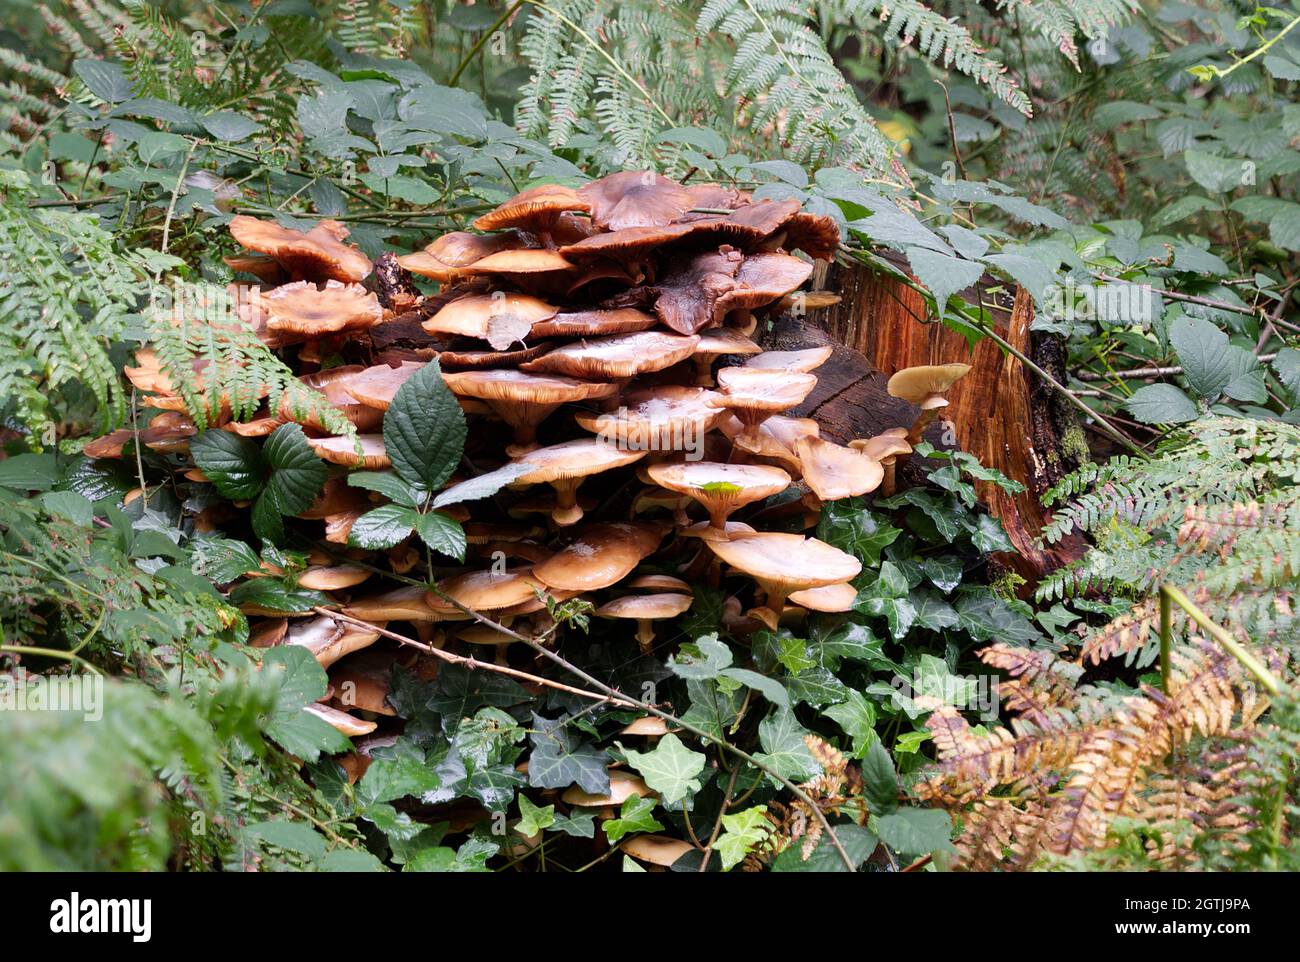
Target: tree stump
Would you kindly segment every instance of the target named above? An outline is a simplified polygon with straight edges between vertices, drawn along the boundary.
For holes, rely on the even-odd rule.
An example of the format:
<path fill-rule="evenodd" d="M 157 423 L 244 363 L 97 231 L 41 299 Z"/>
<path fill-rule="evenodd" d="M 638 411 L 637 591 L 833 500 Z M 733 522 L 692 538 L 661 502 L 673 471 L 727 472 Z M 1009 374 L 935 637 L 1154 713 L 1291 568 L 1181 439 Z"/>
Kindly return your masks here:
<path fill-rule="evenodd" d="M 840 296 L 840 303 L 801 319 L 785 317 L 764 335 L 765 348 L 784 349 L 830 343 L 835 351 L 818 373 L 818 387 L 796 414 L 818 419 L 825 437 L 841 443 L 911 423 L 918 410 L 910 403 L 887 396 L 887 376 L 906 367 L 963 361 L 972 365 L 972 371 L 948 392 L 949 404 L 925 435 L 936 448 L 959 447 L 1026 487 L 1022 493 L 1013 496 L 986 482 L 976 486 L 982 501 L 1002 523 L 1018 553 L 995 556 L 997 561 L 1026 579 L 1026 592 L 1057 567 L 1081 557 L 1087 545 L 1077 533 L 1054 545 L 1039 545 L 1038 538 L 1050 515 L 1040 502 L 1040 494 L 1087 458 L 1086 443 L 1072 408 L 1024 364 L 987 337 L 972 348 L 963 336 L 929 317 L 925 298 L 901 281 L 864 265 L 831 265 L 818 284 Z M 982 303 L 997 333 L 1059 381 L 1064 381 L 1065 346 L 1058 336 L 1032 331 L 1033 301 L 1024 290 L 1009 291 L 1001 281 L 987 274 L 976 286 L 960 293 L 970 303 Z M 903 478 L 919 484 L 924 472 L 911 471 Z"/>

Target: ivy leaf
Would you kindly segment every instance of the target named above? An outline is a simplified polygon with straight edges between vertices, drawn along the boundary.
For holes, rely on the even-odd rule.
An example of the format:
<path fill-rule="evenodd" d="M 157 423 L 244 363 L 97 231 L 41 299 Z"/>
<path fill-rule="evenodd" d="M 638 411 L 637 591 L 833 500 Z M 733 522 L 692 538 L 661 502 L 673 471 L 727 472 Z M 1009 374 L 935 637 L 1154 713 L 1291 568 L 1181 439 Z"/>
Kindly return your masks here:
<path fill-rule="evenodd" d="M 707 759 L 704 754 L 687 748 L 677 735 L 670 733 L 663 736 L 652 752 L 640 752 L 617 745 L 627 758 L 629 764 L 641 774 L 650 788 L 659 793 L 666 804 L 671 805 L 700 790 L 701 784 L 697 776 L 703 771 Z"/>
<path fill-rule="evenodd" d="M 752 670 L 739 668 L 728 668 L 720 671 L 721 676 L 733 679 L 750 688 L 758 691 L 772 703 L 783 708 L 790 708 L 790 699 L 789 694 L 783 686 L 775 680 Z"/>
<path fill-rule="evenodd" d="M 773 831 L 772 823 L 766 817 L 767 805 L 757 805 L 733 814 L 723 815 L 721 820 L 724 831 L 714 843 L 714 849 L 720 857 L 723 870 L 727 871 L 744 860 L 749 853 L 766 841 Z"/>
<path fill-rule="evenodd" d="M 948 847 L 952 826 L 951 819 L 947 812 L 939 809 L 903 808 L 874 820 L 881 841 L 896 851 L 905 855 L 920 856 Z"/>
<path fill-rule="evenodd" d="M 737 717 L 743 697 L 739 688 L 723 690 L 711 679 L 687 679 L 686 684 L 689 700 L 689 709 L 681 716 L 682 720 L 718 738 L 724 737 L 726 728 L 732 724 Z"/>
<path fill-rule="evenodd" d="M 995 640 L 1012 644 L 1028 644 L 1040 639 L 1042 635 L 1025 614 L 1013 607 L 1011 603 L 986 588 L 962 588 L 959 593 L 955 605 L 961 627 L 977 641 Z"/>
<path fill-rule="evenodd" d="M 678 677 L 689 680 L 699 680 L 716 678 L 721 672 L 732 664 L 733 656 L 729 646 L 718 640 L 716 633 L 699 637 L 694 643 L 682 643 L 676 653 L 669 656 L 667 663 L 670 670 Z"/>
<path fill-rule="evenodd" d="M 603 794 L 609 791 L 610 784 L 607 769 L 608 755 L 605 749 L 590 743 L 580 741 L 564 718 L 549 720 L 534 713 L 532 717 L 532 729 L 529 735 L 533 748 L 529 761 L 528 781 L 531 786 L 541 788 L 566 788 L 575 783 L 584 791 L 593 794 Z"/>
<path fill-rule="evenodd" d="M 929 557 L 921 559 L 919 563 L 921 569 L 926 578 L 936 587 L 945 594 L 949 593 L 961 583 L 964 569 L 964 564 L 961 558 L 953 555 L 942 555 Z"/>
<path fill-rule="evenodd" d="M 411 535 L 421 517 L 414 509 L 397 504 L 387 504 L 371 510 L 357 519 L 350 530 L 348 542 L 351 546 L 373 550 L 390 548 Z"/>
<path fill-rule="evenodd" d="M 536 806 L 522 793 L 517 797 L 520 811 L 520 818 L 514 829 L 525 838 L 530 838 L 540 832 L 552 826 L 555 821 L 555 808 L 554 804 L 543 807 Z"/>
<path fill-rule="evenodd" d="M 1190 387 L 1199 395 L 1210 400 L 1218 397 L 1232 378 L 1233 372 L 1227 335 L 1212 323 L 1200 318 L 1183 316 L 1176 319 L 1169 329 L 1169 339 L 1184 369 L 1184 374 Z"/>
<path fill-rule="evenodd" d="M 221 429 L 208 429 L 190 440 L 190 452 L 195 462 L 222 495 L 232 500 L 249 500 L 261 493 L 265 480 L 265 465 L 257 445 L 251 440 Z"/>
<path fill-rule="evenodd" d="M 1126 401 L 1125 405 L 1129 411 L 1138 421 L 1148 424 L 1176 424 L 1188 422 L 1197 419 L 1199 412 L 1194 402 L 1176 386 L 1169 384 L 1154 384 L 1141 387 Z"/>
<path fill-rule="evenodd" d="M 652 816 L 657 801 L 653 798 L 645 798 L 633 795 L 624 801 L 618 817 L 607 820 L 603 825 L 603 829 L 610 843 L 617 842 L 627 834 L 639 832 L 652 832 L 661 830 L 665 827 Z"/>
<path fill-rule="evenodd" d="M 463 561 L 467 544 L 465 531 L 459 522 L 442 512 L 432 511 L 417 515 L 415 530 L 428 547 L 444 555 Z"/>
<path fill-rule="evenodd" d="M 852 741 L 853 745 L 852 758 L 862 758 L 872 745 L 878 744 L 879 740 L 874 730 L 876 719 L 875 707 L 860 691 L 849 689 L 845 700 L 822 710 L 822 714 L 836 722 Z"/>
<path fill-rule="evenodd" d="M 594 838 L 594 814 L 590 812 L 583 812 L 576 810 L 567 815 L 556 815 L 552 827 L 554 831 L 562 832 L 573 837 Z"/>
<path fill-rule="evenodd" d="M 328 682 L 327 676 L 310 652 L 301 646 L 287 645 L 269 649 L 262 658 L 263 670 L 279 671 L 279 683 L 274 710 L 263 726 L 265 733 L 291 754 L 308 761 L 315 761 L 323 750 L 330 754 L 351 749 L 350 740 L 320 718 L 306 711 L 307 706 L 314 703 L 326 693 Z"/>
<path fill-rule="evenodd" d="M 443 380 L 438 362 L 434 359 L 401 385 L 384 416 L 383 431 L 385 446 L 397 474 L 409 484 L 429 492 L 436 491 L 454 471 L 460 460 L 467 431 L 464 413 Z"/>
<path fill-rule="evenodd" d="M 777 709 L 759 724 L 760 744 L 764 751 L 753 756 L 760 762 L 781 776 L 795 783 L 802 783 L 816 776 L 822 770 L 803 740 L 807 731 L 800 726 L 792 711 L 785 709 Z"/>

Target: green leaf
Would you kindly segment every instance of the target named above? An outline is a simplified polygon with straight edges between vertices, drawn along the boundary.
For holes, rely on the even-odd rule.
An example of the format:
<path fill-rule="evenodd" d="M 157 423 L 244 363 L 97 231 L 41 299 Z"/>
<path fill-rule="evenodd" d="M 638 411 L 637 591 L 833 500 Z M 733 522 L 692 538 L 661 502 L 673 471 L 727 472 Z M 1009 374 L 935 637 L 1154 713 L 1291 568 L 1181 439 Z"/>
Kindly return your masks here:
<path fill-rule="evenodd" d="M 665 827 L 652 816 L 656 803 L 655 798 L 645 798 L 633 795 L 624 801 L 618 817 L 607 820 L 602 827 L 610 843 L 617 842 L 627 834 L 641 832 L 652 832 L 661 830 Z"/>
<path fill-rule="evenodd" d="M 824 833 L 806 862 L 802 857 L 802 846 L 798 844 L 789 845 L 774 861 L 771 868 L 772 872 L 846 872 L 847 868 L 842 857 Z M 831 826 L 835 836 L 856 870 L 869 858 L 878 845 L 878 838 L 866 829 L 852 823 Z"/>
<path fill-rule="evenodd" d="M 403 480 L 428 492 L 436 491 L 454 471 L 460 460 L 467 432 L 465 417 L 456 399 L 443 380 L 437 360 L 428 363 L 400 386 L 384 417 L 383 434 L 386 448 L 395 470 Z"/>
<path fill-rule="evenodd" d="M 467 542 L 465 531 L 459 522 L 442 512 L 432 511 L 417 516 L 415 530 L 427 546 L 435 551 L 460 561 L 464 560 Z"/>
<path fill-rule="evenodd" d="M 878 744 L 879 739 L 875 732 L 876 713 L 874 704 L 868 701 L 860 691 L 850 688 L 846 700 L 823 709 L 822 714 L 836 722 L 852 740 L 853 746 L 851 754 L 853 758 L 862 758 L 872 745 Z"/>
<path fill-rule="evenodd" d="M 1280 349 L 1271 363 L 1274 370 L 1282 384 L 1293 394 L 1300 393 L 1300 351 L 1289 347 Z M 0 462 L 1 467 L 4 462 Z"/>
<path fill-rule="evenodd" d="M 960 588 L 955 604 L 961 627 L 977 641 L 998 641 L 1013 644 L 1028 644 L 1041 638 L 1042 634 L 1024 613 L 1004 598 L 982 586 Z"/>
<path fill-rule="evenodd" d="M 306 707 L 325 695 L 328 683 L 327 676 L 310 652 L 301 646 L 285 645 L 269 649 L 263 657 L 263 670 L 279 671 L 279 684 L 274 711 L 264 724 L 265 733 L 291 754 L 308 761 L 315 761 L 323 750 L 330 754 L 351 749 L 350 740 L 320 718 L 307 712 Z"/>
<path fill-rule="evenodd" d="M 47 490 L 55 485 L 58 479 L 58 464 L 54 455 L 42 453 L 25 453 L 0 460 L 0 486 L 22 492 Z"/>
<path fill-rule="evenodd" d="M 1126 402 L 1126 407 L 1137 420 L 1149 424 L 1178 424 L 1194 420 L 1199 416 L 1199 412 L 1194 402 L 1176 386 L 1169 384 L 1155 384 L 1142 387 Z"/>
<path fill-rule="evenodd" d="M 753 757 L 783 777 L 797 784 L 815 777 L 822 770 L 803 740 L 808 733 L 799 723 L 791 710 L 777 709 L 759 724 L 760 745 L 764 750 Z"/>
<path fill-rule="evenodd" d="M 1227 335 L 1212 323 L 1199 318 L 1183 316 L 1176 319 L 1169 329 L 1170 344 L 1175 349 L 1189 385 L 1201 397 L 1212 400 L 1218 397 L 1232 378 L 1233 372 Z"/>
<path fill-rule="evenodd" d="M 1291 202 L 1287 204 L 1285 208 L 1275 213 L 1269 221 L 1269 235 L 1273 243 L 1282 248 L 1293 251 L 1300 251 L 1300 204 Z"/>
<path fill-rule="evenodd" d="M 421 517 L 414 509 L 396 504 L 387 504 L 371 510 L 357 519 L 350 530 L 348 542 L 351 546 L 374 550 L 390 548 L 411 535 Z"/>
<path fill-rule="evenodd" d="M 552 829 L 573 837 L 594 838 L 594 814 L 590 812 L 583 812 L 575 809 L 567 815 L 561 814 L 555 816 Z"/>
<path fill-rule="evenodd" d="M 1225 193 L 1243 185 L 1245 169 L 1243 161 L 1235 158 L 1224 158 L 1200 150 L 1188 149 L 1184 151 L 1184 160 L 1189 174 L 1195 182 L 1211 193 Z"/>
<path fill-rule="evenodd" d="M 73 71 L 91 93 L 107 103 L 116 104 L 128 100 L 132 95 L 131 83 L 123 67 L 115 62 L 104 60 L 78 59 L 73 62 Z"/>
<path fill-rule="evenodd" d="M 216 140 L 229 143 L 235 143 L 246 139 L 263 128 L 260 124 L 236 112 L 223 110 L 209 114 L 201 118 L 202 125 Z"/>
<path fill-rule="evenodd" d="M 432 502 L 432 508 L 438 508 L 453 504 L 482 499 L 493 495 L 516 479 L 532 469 L 530 465 L 520 462 L 511 462 L 493 471 L 485 473 L 450 486 L 438 494 Z"/>
<path fill-rule="evenodd" d="M 878 740 L 871 744 L 862 760 L 861 771 L 863 782 L 863 794 L 869 805 L 872 814 L 883 815 L 895 811 L 898 806 L 898 786 L 897 775 L 888 750 Z"/>
<path fill-rule="evenodd" d="M 71 491 L 49 491 L 41 495 L 42 507 L 52 516 L 65 518 L 83 527 L 90 527 L 94 514 L 94 506 L 86 497 Z"/>
<path fill-rule="evenodd" d="M 208 429 L 190 440 L 190 451 L 195 463 L 204 473 L 222 495 L 233 500 L 248 500 L 258 496 L 265 482 L 266 468 L 257 445 L 251 440 L 221 429 Z"/>
<path fill-rule="evenodd" d="M 773 832 L 773 825 L 766 817 L 767 805 L 757 805 L 735 813 L 722 816 L 721 822 L 724 831 L 714 843 L 714 849 L 720 857 L 723 870 L 727 871 L 744 860 L 747 855 L 765 842 Z"/>
<path fill-rule="evenodd" d="M 246 826 L 244 832 L 250 837 L 273 847 L 307 856 L 314 860 L 323 858 L 326 853 L 326 839 L 311 826 L 305 823 L 282 820 L 270 820 Z"/>
<path fill-rule="evenodd" d="M 677 735 L 670 733 L 663 736 L 651 752 L 640 752 L 625 748 L 619 744 L 629 764 L 641 774 L 650 788 L 659 793 L 665 803 L 671 805 L 700 790 L 701 784 L 697 776 L 703 771 L 707 759 L 704 754 L 687 748 Z"/>
<path fill-rule="evenodd" d="M 951 819 L 946 811 L 935 809 L 903 808 L 874 820 L 880 840 L 897 852 L 907 855 L 920 856 L 948 847 L 952 826 Z"/>
<path fill-rule="evenodd" d="M 555 821 L 555 804 L 539 807 L 533 804 L 524 794 L 520 793 L 518 797 L 518 803 L 520 811 L 520 818 L 515 827 L 515 831 L 525 838 L 530 838 L 539 832 L 552 826 Z"/>
<path fill-rule="evenodd" d="M 317 606 L 328 605 L 332 603 L 328 595 L 317 591 L 299 588 L 289 589 L 281 579 L 272 577 L 258 577 L 242 582 L 230 591 L 227 600 L 232 606 L 253 605 L 283 614 L 290 614 L 308 611 Z"/>
<path fill-rule="evenodd" d="M 396 504 L 414 509 L 419 506 L 419 491 L 414 489 L 406 482 L 391 471 L 355 471 L 348 474 L 347 483 L 351 486 L 362 488 L 380 493 Z"/>
<path fill-rule="evenodd" d="M 307 441 L 302 429 L 297 423 L 286 423 L 276 428 L 268 438 L 262 452 L 263 458 L 272 469 L 266 493 L 271 496 L 278 511 L 284 515 L 293 515 L 305 510 L 312 504 L 328 476 L 329 470 L 325 462 L 320 459 Z"/>
<path fill-rule="evenodd" d="M 733 656 L 729 647 L 718 639 L 716 633 L 699 637 L 694 643 L 682 643 L 677 652 L 669 656 L 667 663 L 669 669 L 680 678 L 699 680 L 716 678 L 721 672 L 732 664 Z"/>
<path fill-rule="evenodd" d="M 933 294 L 939 321 L 943 319 L 947 302 L 951 296 L 974 285 L 983 276 L 984 268 L 982 264 L 917 247 L 907 249 L 908 261 L 921 284 Z"/>
<path fill-rule="evenodd" d="M 750 688 L 758 691 L 773 704 L 783 708 L 790 708 L 790 699 L 789 694 L 783 686 L 776 680 L 749 669 L 735 668 L 728 668 L 720 671 L 721 676 L 730 678 Z"/>
<path fill-rule="evenodd" d="M 534 713 L 529 737 L 533 747 L 529 762 L 528 782 L 531 786 L 541 788 L 566 788 L 575 783 L 584 791 L 593 794 L 603 794 L 609 791 L 610 783 L 607 769 L 608 755 L 604 748 L 580 740 L 566 718 L 548 720 Z"/>

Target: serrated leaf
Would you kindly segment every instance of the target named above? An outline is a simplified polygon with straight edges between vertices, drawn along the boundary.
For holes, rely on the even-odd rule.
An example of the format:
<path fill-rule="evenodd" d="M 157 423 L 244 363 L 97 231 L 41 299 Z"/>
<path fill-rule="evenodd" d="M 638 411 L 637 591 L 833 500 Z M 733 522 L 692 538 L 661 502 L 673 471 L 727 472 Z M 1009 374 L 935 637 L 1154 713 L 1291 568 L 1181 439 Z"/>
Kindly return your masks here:
<path fill-rule="evenodd" d="M 439 489 L 459 464 L 467 431 L 465 417 L 456 399 L 443 380 L 438 362 L 434 359 L 401 385 L 385 414 L 383 432 L 385 446 L 397 474 L 410 484 L 430 493 Z"/>
<path fill-rule="evenodd" d="M 426 545 L 435 551 L 463 562 L 467 543 L 465 532 L 460 523 L 446 514 L 435 510 L 417 515 L 415 530 Z"/>
<path fill-rule="evenodd" d="M 906 253 L 910 264 L 919 281 L 934 297 L 939 320 L 943 319 L 949 297 L 972 286 L 983 276 L 984 269 L 982 264 L 921 248 L 909 248 Z"/>
<path fill-rule="evenodd" d="M 348 474 L 347 482 L 350 486 L 362 488 L 380 493 L 396 504 L 412 508 L 418 507 L 417 492 L 413 491 L 410 485 L 391 471 L 355 471 Z"/>
<path fill-rule="evenodd" d="M 107 103 L 116 104 L 128 100 L 132 94 L 131 82 L 122 66 L 115 62 L 106 60 L 78 59 L 73 62 L 73 71 L 91 93 Z"/>
<path fill-rule="evenodd" d="M 701 786 L 698 776 L 703 770 L 707 759 L 705 754 L 688 749 L 677 735 L 670 733 L 663 736 L 651 752 L 640 752 L 620 746 L 629 764 L 641 774 L 649 787 L 660 794 L 665 803 L 671 805 L 700 790 Z"/>
<path fill-rule="evenodd" d="M 1176 386 L 1168 384 L 1156 384 L 1145 386 L 1137 390 L 1125 403 L 1126 408 L 1139 421 L 1149 424 L 1177 424 L 1195 420 L 1199 414 L 1196 404 Z"/>
<path fill-rule="evenodd" d="M 265 483 L 266 466 L 257 445 L 251 440 L 221 429 L 208 429 L 190 440 L 190 451 L 195 463 L 204 473 L 222 495 L 233 500 L 248 500 L 258 496 Z"/>
<path fill-rule="evenodd" d="M 386 549 L 399 543 L 412 534 L 421 516 L 413 509 L 396 504 L 387 504 L 371 510 L 357 519 L 349 531 L 348 545 L 373 550 Z"/>
<path fill-rule="evenodd" d="M 1210 400 L 1218 397 L 1232 378 L 1233 372 L 1227 335 L 1213 324 L 1205 320 L 1184 315 L 1175 320 L 1169 331 L 1170 344 L 1176 352 L 1189 385 L 1198 395 Z"/>
<path fill-rule="evenodd" d="M 802 845 L 789 845 L 774 861 L 771 868 L 772 872 L 846 872 L 847 868 L 842 857 L 824 833 L 807 860 L 802 859 Z M 832 825 L 832 830 L 856 870 L 871 856 L 878 844 L 878 838 L 867 829 L 853 824 Z"/>

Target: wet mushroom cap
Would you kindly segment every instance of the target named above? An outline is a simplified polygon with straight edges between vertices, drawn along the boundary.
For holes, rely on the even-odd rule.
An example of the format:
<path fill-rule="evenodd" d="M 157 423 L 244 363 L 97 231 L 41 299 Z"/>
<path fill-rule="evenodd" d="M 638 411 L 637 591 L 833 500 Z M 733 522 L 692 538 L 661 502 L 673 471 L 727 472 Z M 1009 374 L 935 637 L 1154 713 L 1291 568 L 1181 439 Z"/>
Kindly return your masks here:
<path fill-rule="evenodd" d="M 762 465 L 732 464 L 699 461 L 689 462 L 651 464 L 647 469 L 647 474 L 653 482 L 674 492 L 689 495 L 707 506 L 717 506 L 733 504 L 737 507 L 763 499 L 786 489 L 791 483 L 791 476 L 780 468 Z"/>
<path fill-rule="evenodd" d="M 715 251 L 701 252 L 673 265 L 654 289 L 657 293 L 654 305 L 655 313 L 666 326 L 682 334 L 694 334 L 721 321 L 727 310 L 719 304 L 721 299 L 736 286 L 736 277 L 743 260 L 742 253 L 725 245 Z"/>
<path fill-rule="evenodd" d="M 699 229 L 694 225 L 675 224 L 662 226 L 642 226 L 597 233 L 560 249 L 560 253 L 572 260 L 588 260 L 594 257 L 606 257 L 616 260 L 624 260 L 640 256 L 692 233 Z"/>
<path fill-rule="evenodd" d="M 246 215 L 235 215 L 228 226 L 234 239 L 246 248 L 273 257 L 291 274 L 309 278 L 318 277 L 349 283 L 359 282 L 372 272 L 372 263 L 359 249 L 343 243 L 348 234 L 347 228 L 334 220 L 323 220 L 306 232 L 281 227 L 273 222 L 260 220 Z"/>
<path fill-rule="evenodd" d="M 310 589 L 326 591 L 339 590 L 355 586 L 367 580 L 371 573 L 368 569 L 355 565 L 343 564 L 330 566 L 311 566 L 298 578 L 299 586 Z"/>
<path fill-rule="evenodd" d="M 883 479 L 884 471 L 879 462 L 862 452 L 814 437 L 805 437 L 796 442 L 795 453 L 801 465 L 803 480 L 822 501 L 836 500 L 866 494 L 876 489 Z"/>
<path fill-rule="evenodd" d="M 385 410 L 390 406 L 398 390 L 412 376 L 426 365 L 422 362 L 403 361 L 395 368 L 385 364 L 376 365 L 365 369 L 348 379 L 345 388 L 348 394 L 359 403 L 374 409 Z"/>
<path fill-rule="evenodd" d="M 600 617 L 645 620 L 657 620 L 677 617 L 689 609 L 694 600 L 692 595 L 671 593 L 653 593 L 642 595 L 629 595 L 614 599 L 597 608 L 595 613 Z"/>
<path fill-rule="evenodd" d="M 516 231 L 505 231 L 489 234 L 479 234 L 463 231 L 454 231 L 442 235 L 424 249 L 427 254 L 451 268 L 465 268 L 491 255 L 504 251 L 527 247 L 526 236 Z"/>
<path fill-rule="evenodd" d="M 520 365 L 541 355 L 554 348 L 553 342 L 540 341 L 528 346 L 516 349 L 503 351 L 485 350 L 445 350 L 438 353 L 438 361 L 443 368 L 516 368 Z"/>
<path fill-rule="evenodd" d="M 719 307 L 724 310 L 751 309 L 765 306 L 798 289 L 812 274 L 812 264 L 787 254 L 765 253 L 745 257 L 738 270 L 733 288 L 720 298 Z"/>
<path fill-rule="evenodd" d="M 646 715 L 636 719 L 620 730 L 619 734 L 628 735 L 657 737 L 671 732 L 668 725 L 660 716 Z"/>
<path fill-rule="evenodd" d="M 531 469 L 517 479 L 519 484 L 536 484 L 587 476 L 632 463 L 645 455 L 646 451 L 630 451 L 622 450 L 597 438 L 583 438 L 535 450 L 523 456 L 519 461 L 528 465 Z"/>
<path fill-rule="evenodd" d="M 696 337 L 657 331 L 644 331 L 583 340 L 563 346 L 521 366 L 524 371 L 544 371 L 576 377 L 599 378 L 629 378 L 642 373 L 663 370 L 693 354 L 698 341 Z"/>
<path fill-rule="evenodd" d="M 651 574 L 639 576 L 627 583 L 626 587 L 630 589 L 657 591 L 667 591 L 683 593 L 691 593 L 691 587 L 686 581 L 669 575 Z"/>
<path fill-rule="evenodd" d="M 371 623 L 395 621 L 428 622 L 440 620 L 425 600 L 429 590 L 423 585 L 409 585 L 364 598 L 355 599 L 342 609 L 343 614 Z"/>
<path fill-rule="evenodd" d="M 701 331 L 694 353 L 698 355 L 719 356 L 731 354 L 764 356 L 762 348 L 746 335 L 734 329 L 723 327 Z"/>
<path fill-rule="evenodd" d="M 927 409 L 944 406 L 948 402 L 939 396 L 948 390 L 957 381 L 971 371 L 971 365 L 963 363 L 954 363 L 945 365 L 923 366 L 907 368 L 894 374 L 887 383 L 887 391 L 890 396 L 903 399 Z"/>
<path fill-rule="evenodd" d="M 302 709 L 321 719 L 346 736 L 354 737 L 371 733 L 378 727 L 376 722 L 359 719 L 345 712 L 329 706 L 318 704 L 309 704 Z"/>
<path fill-rule="evenodd" d="M 514 196 L 492 211 L 477 218 L 472 225 L 478 230 L 489 231 L 510 227 L 530 229 L 547 226 L 563 213 L 572 211 L 587 212 L 591 209 L 589 202 L 579 191 L 557 184 L 542 184 L 527 189 Z"/>
<path fill-rule="evenodd" d="M 546 561 L 534 566 L 533 577 L 556 590 L 593 591 L 608 587 L 622 580 L 646 557 L 654 552 L 667 529 L 667 525 L 621 522 L 593 524 L 582 527 L 571 542 Z"/>
<path fill-rule="evenodd" d="M 638 447 L 644 450 L 677 450 L 698 444 L 726 413 L 708 402 L 718 396 L 705 388 L 666 385 L 628 393 L 618 411 L 598 415 L 584 412 L 577 413 L 574 418 L 583 428 L 626 447 Z"/>
<path fill-rule="evenodd" d="M 562 794 L 561 799 L 567 804 L 582 807 L 602 807 L 621 806 L 629 797 L 655 797 L 656 795 L 639 776 L 621 769 L 609 770 L 610 786 L 609 792 L 603 796 L 586 792 L 576 785 L 572 786 Z"/>
<path fill-rule="evenodd" d="M 789 602 L 810 610 L 822 612 L 845 612 L 851 610 L 858 592 L 850 583 L 838 583 L 794 592 L 787 597 Z"/>
<path fill-rule="evenodd" d="M 758 369 L 777 370 L 795 373 L 808 373 L 821 366 L 834 352 L 830 346 L 788 351 L 770 351 L 761 353 L 745 361 L 745 367 Z"/>
<path fill-rule="evenodd" d="M 729 367 L 718 371 L 717 380 L 722 396 L 715 402 L 718 406 L 744 410 L 779 412 L 797 406 L 811 393 L 817 382 L 816 376 L 811 374 L 749 367 Z"/>
<path fill-rule="evenodd" d="M 636 227 L 656 227 L 670 224 L 694 205 L 694 198 L 689 190 L 669 179 L 649 171 L 628 171 L 613 174 L 587 184 L 578 190 L 578 195 L 590 205 L 591 219 L 594 226 L 612 231 Z"/>
<path fill-rule="evenodd" d="M 545 586 L 532 576 L 530 567 L 512 571 L 496 572 L 492 570 L 471 572 L 449 578 L 439 583 L 437 592 L 429 590 L 426 603 L 436 612 L 459 612 L 458 608 L 445 599 L 449 598 L 470 609 L 488 611 L 514 606 L 534 598 L 536 590 L 544 590 Z"/>
<path fill-rule="evenodd" d="M 613 396 L 619 390 L 616 384 L 585 381 L 559 375 L 533 373 L 509 369 L 473 369 L 468 371 L 444 373 L 444 380 L 453 393 L 489 401 L 546 404 L 557 404 Z"/>
<path fill-rule="evenodd" d="M 752 534 L 742 534 L 725 541 L 707 542 L 714 553 L 730 566 L 765 583 L 783 585 L 796 591 L 850 581 L 861 572 L 861 563 L 858 559 L 824 542 L 798 534 L 771 532 L 756 532 Z"/>
<path fill-rule="evenodd" d="M 487 339 L 489 324 L 495 317 L 508 317 L 530 325 L 555 315 L 556 309 L 535 297 L 514 293 L 499 293 L 491 295 L 467 295 L 449 303 L 421 325 L 430 334 L 451 334 Z"/>
<path fill-rule="evenodd" d="M 887 432 L 869 439 L 863 439 L 851 441 L 849 447 L 860 451 L 864 454 L 882 463 L 893 463 L 897 456 L 912 453 L 912 447 L 905 439 L 906 429 L 892 429 Z M 896 435 L 895 430 L 903 432 Z"/>
<path fill-rule="evenodd" d="M 669 867 L 689 852 L 695 851 L 692 845 L 684 841 L 660 835 L 641 834 L 627 839 L 620 844 L 621 850 L 635 859 L 656 866 Z"/>
<path fill-rule="evenodd" d="M 358 284 L 345 284 L 330 279 L 323 289 L 306 281 L 286 284 L 258 297 L 259 304 L 267 314 L 266 329 L 278 333 L 311 337 L 371 327 L 382 319 L 382 309 L 375 294 Z"/>
<path fill-rule="evenodd" d="M 308 442 L 320 458 L 329 462 L 352 467 L 360 467 L 372 470 L 389 467 L 391 462 L 387 454 L 382 435 L 376 434 L 357 435 L 355 440 L 345 436 L 338 436 L 323 438 L 307 438 Z M 360 443 L 361 455 L 357 454 L 355 443 Z"/>
<path fill-rule="evenodd" d="M 800 250 L 814 259 L 831 260 L 838 249 L 841 238 L 839 227 L 832 217 L 801 211 L 783 225 L 785 233 L 781 246 L 788 250 Z"/>
<path fill-rule="evenodd" d="M 541 249 L 524 249 L 520 248 L 491 254 L 461 270 L 470 275 L 485 274 L 536 274 L 570 270 L 576 266 L 559 253 L 555 251 Z"/>
<path fill-rule="evenodd" d="M 649 330 L 659 323 L 655 317 L 633 308 L 593 310 L 556 314 L 551 318 L 533 323 L 532 334 L 537 337 L 587 337 L 618 334 Z"/>

